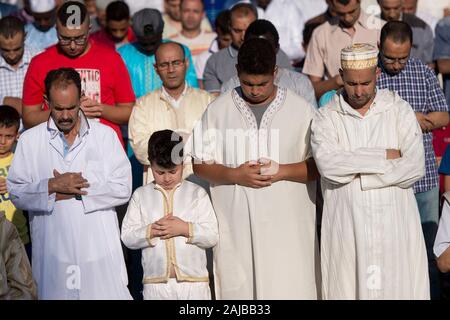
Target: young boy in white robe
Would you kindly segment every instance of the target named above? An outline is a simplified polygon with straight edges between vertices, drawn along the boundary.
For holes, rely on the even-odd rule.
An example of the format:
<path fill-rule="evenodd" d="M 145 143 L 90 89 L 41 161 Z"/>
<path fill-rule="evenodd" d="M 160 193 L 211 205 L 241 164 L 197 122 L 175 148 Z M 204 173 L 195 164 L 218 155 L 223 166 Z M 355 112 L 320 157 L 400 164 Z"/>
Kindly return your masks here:
<path fill-rule="evenodd" d="M 156 131 L 150 138 L 148 145 L 148 155 L 154 179 L 152 183 L 142 186 L 135 191 L 129 204 L 127 212 L 122 225 L 122 240 L 129 249 L 142 249 L 142 261 L 144 273 L 144 286 L 143 295 L 145 300 L 206 300 L 211 299 L 205 249 L 215 246 L 218 240 L 218 229 L 216 217 L 209 198 L 205 190 L 191 182 L 182 180 L 183 168 L 182 160 L 183 155 L 182 138 L 171 130 Z"/>

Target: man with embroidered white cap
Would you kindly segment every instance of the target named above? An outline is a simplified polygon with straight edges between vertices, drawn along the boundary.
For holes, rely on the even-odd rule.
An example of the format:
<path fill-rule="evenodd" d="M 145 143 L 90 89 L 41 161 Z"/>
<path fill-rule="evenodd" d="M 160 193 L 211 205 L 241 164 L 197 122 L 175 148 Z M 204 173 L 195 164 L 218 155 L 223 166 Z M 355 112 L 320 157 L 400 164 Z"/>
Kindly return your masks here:
<path fill-rule="evenodd" d="M 30 0 L 29 2 L 34 22 L 27 24 L 25 30 L 27 34 L 25 44 L 28 46 L 43 50 L 57 43 L 58 41 L 56 29 L 56 10 L 57 8 L 55 0 Z"/>
<path fill-rule="evenodd" d="M 329 104 L 319 110 L 312 124 L 311 146 L 313 155 L 322 178 L 322 188 L 324 201 L 321 240 L 322 292 L 323 299 L 430 299 L 427 257 L 417 204 L 412 185 L 423 177 L 425 170 L 424 150 L 421 130 L 411 106 L 396 93 L 385 89 L 376 90 L 376 81 L 380 71 L 377 67 L 378 50 L 370 44 L 355 44 L 341 50 L 341 68 L 340 72 L 345 87 L 338 91 Z"/>

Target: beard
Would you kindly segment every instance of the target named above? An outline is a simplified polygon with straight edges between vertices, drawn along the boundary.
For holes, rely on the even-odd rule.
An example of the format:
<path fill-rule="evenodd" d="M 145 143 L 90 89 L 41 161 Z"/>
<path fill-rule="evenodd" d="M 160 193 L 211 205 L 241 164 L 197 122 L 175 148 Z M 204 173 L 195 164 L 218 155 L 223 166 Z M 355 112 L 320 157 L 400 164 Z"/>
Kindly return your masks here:
<path fill-rule="evenodd" d="M 18 56 L 13 59 L 8 59 L 10 58 L 3 57 L 6 63 L 11 66 L 15 66 L 16 65 L 22 60 L 23 56 L 23 51 L 22 54 Z"/>

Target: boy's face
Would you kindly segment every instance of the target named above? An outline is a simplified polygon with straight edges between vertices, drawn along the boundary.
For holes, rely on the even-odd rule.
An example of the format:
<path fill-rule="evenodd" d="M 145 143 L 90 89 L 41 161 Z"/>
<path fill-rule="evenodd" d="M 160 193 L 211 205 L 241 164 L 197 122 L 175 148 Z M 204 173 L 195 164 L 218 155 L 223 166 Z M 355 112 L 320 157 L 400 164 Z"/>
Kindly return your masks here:
<path fill-rule="evenodd" d="M 12 151 L 13 146 L 16 141 L 17 141 L 18 137 L 18 128 L 15 126 L 8 127 L 2 126 L 0 128 L 0 158 L 3 158 L 8 156 Z"/>
<path fill-rule="evenodd" d="M 156 184 L 162 187 L 163 189 L 168 191 L 173 189 L 176 185 L 182 181 L 183 168 L 182 164 L 177 165 L 169 169 L 161 167 L 154 163 L 152 163 L 151 168 Z"/>

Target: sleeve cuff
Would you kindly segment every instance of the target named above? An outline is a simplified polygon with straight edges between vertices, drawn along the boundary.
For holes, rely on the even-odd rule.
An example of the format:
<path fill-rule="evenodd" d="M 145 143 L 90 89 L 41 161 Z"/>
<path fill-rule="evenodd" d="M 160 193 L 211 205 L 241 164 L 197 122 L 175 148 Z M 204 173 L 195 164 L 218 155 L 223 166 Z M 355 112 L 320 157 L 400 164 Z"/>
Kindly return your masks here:
<path fill-rule="evenodd" d="M 193 242 L 194 232 L 194 228 L 193 224 L 189 222 L 188 224 L 189 232 L 189 236 L 187 240 L 186 241 L 187 244 L 192 244 Z"/>
<path fill-rule="evenodd" d="M 49 196 L 48 191 L 49 191 L 48 188 L 49 179 L 43 180 L 41 185 L 43 192 L 45 192 L 47 195 L 47 212 L 51 212 L 53 211 L 56 200 L 56 193 L 50 194 Z"/>
<path fill-rule="evenodd" d="M 381 188 L 386 186 L 386 184 L 384 183 L 382 178 L 383 174 L 361 174 L 360 177 L 361 185 L 361 189 L 364 191 L 370 190 L 372 189 Z M 393 160 L 388 160 L 388 163 L 389 167 L 385 169 L 388 171 L 392 170 L 392 168 L 394 168 L 396 164 L 400 159 L 395 159 Z"/>
<path fill-rule="evenodd" d="M 148 243 L 150 247 L 155 247 L 158 241 L 158 238 L 151 238 L 151 230 L 152 224 L 149 224 L 147 228 L 146 237 Z"/>
<path fill-rule="evenodd" d="M 434 254 L 436 258 L 438 258 L 449 248 L 450 244 L 448 243 L 443 243 L 434 247 Z"/>

